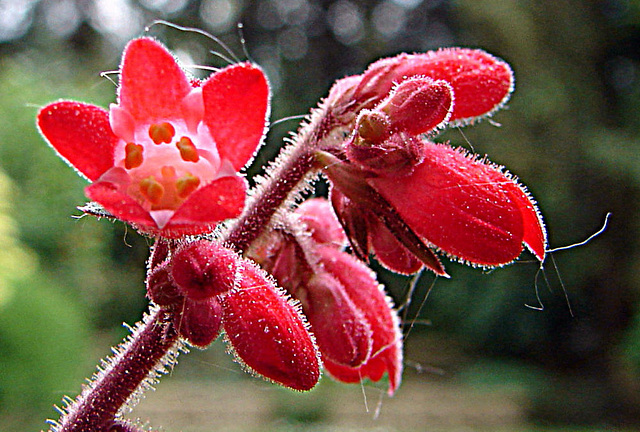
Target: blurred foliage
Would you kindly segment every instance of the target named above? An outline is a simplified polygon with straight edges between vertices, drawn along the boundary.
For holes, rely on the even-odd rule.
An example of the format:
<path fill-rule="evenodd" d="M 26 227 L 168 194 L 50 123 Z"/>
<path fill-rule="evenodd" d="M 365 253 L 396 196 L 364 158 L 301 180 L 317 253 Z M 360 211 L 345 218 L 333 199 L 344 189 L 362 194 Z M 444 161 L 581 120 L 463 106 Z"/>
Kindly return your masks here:
<path fill-rule="evenodd" d="M 214 0 L 33 0 L 22 2 L 0 0 L 0 151 L 0 166 L 13 181 L 15 201 L 7 211 L 16 224 L 17 250 L 28 250 L 38 270 L 18 284 L 21 296 L 0 304 L 2 327 L 0 342 L 30 350 L 42 343 L 8 335 L 20 329 L 10 317 L 38 309 L 42 322 L 34 319 L 28 334 L 50 335 L 42 339 L 73 352 L 74 339 L 64 333 L 70 324 L 53 324 L 44 319 L 76 321 L 76 332 L 111 331 L 125 321 L 133 323 L 145 307 L 143 282 L 148 241 L 118 223 L 70 217 L 83 202 L 84 181 L 64 165 L 42 141 L 33 125 L 37 107 L 56 98 L 77 99 L 105 106 L 114 100 L 114 84 L 99 76 L 100 71 L 117 69 L 120 53 L 127 40 L 144 32 L 144 26 L 158 18 L 211 31 L 241 57 L 242 48 L 235 23 L 242 20 L 247 52 L 266 69 L 273 87 L 273 119 L 307 113 L 336 78 L 363 70 L 371 60 L 403 51 L 422 51 L 448 45 L 478 46 L 509 61 L 516 73 L 516 90 L 507 109 L 493 117 L 502 127 L 486 121 L 472 128 L 450 130 L 441 137 L 505 165 L 522 179 L 539 204 L 547 224 L 551 248 L 582 241 L 601 227 L 606 212 L 613 212 L 607 231 L 585 246 L 552 254 L 541 273 L 529 255 L 511 267 L 485 272 L 449 263 L 450 281 L 422 275 L 406 315 L 405 326 L 415 323 L 408 344 L 420 343 L 422 334 L 440 334 L 442 340 L 462 346 L 463 353 L 486 356 L 533 372 L 511 375 L 468 364 L 459 378 L 484 383 L 492 375 L 543 383 L 529 388 L 532 396 L 531 417 L 539 422 L 586 422 L 609 424 L 640 421 L 640 352 L 639 273 L 640 141 L 640 2 L 636 0 L 567 0 L 559 3 L 526 0 L 316 0 L 246 1 Z M 185 64 L 226 64 L 209 51 L 224 53 L 224 48 L 203 37 L 156 25 L 148 31 L 174 49 Z M 275 125 L 250 174 L 273 157 L 294 121 Z M 381 277 L 398 303 L 404 304 L 409 281 L 383 272 Z M 43 343 L 38 357 L 58 379 L 71 377 L 73 368 L 53 368 L 54 355 Z M 2 380 L 20 379 L 20 368 L 3 364 Z M 409 349 L 408 363 L 423 362 L 428 353 Z M 1 410 L 12 406 L 3 380 Z M 45 394 L 44 385 L 33 385 L 30 395 Z M 309 407 L 302 414 L 312 416 L 323 409 Z M 11 272 L 0 267 L 0 282 Z"/>
<path fill-rule="evenodd" d="M 54 416 L 53 403 L 58 404 L 66 392 L 73 392 L 87 370 L 88 364 L 86 359 L 89 323 L 79 303 L 40 273 L 37 256 L 17 241 L 16 223 L 9 217 L 11 181 L 0 171 L 0 255 L 0 371 L 0 430 L 22 430 L 26 427 L 41 427 L 43 419 L 28 414 Z"/>

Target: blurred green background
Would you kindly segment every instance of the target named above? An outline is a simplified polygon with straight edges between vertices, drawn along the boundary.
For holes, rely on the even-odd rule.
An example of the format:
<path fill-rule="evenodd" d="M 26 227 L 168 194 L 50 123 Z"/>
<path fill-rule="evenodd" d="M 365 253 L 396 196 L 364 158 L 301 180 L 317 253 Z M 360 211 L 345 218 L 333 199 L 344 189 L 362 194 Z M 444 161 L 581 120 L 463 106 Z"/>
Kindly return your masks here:
<path fill-rule="evenodd" d="M 45 419 L 58 417 L 52 407 L 65 395 L 75 396 L 97 362 L 126 334 L 121 323 L 135 323 L 146 308 L 143 281 L 149 242 L 120 223 L 72 217 L 83 202 L 84 181 L 54 155 L 38 135 L 33 122 L 38 107 L 59 98 L 81 100 L 105 106 L 114 101 L 115 86 L 99 72 L 117 69 L 123 45 L 157 18 L 204 29 L 220 37 L 238 56 L 244 56 L 235 23 L 243 22 L 246 48 L 252 59 L 264 67 L 273 86 L 272 120 L 307 113 L 337 78 L 362 71 L 372 60 L 404 51 L 415 52 L 455 45 L 480 47 L 510 62 L 516 73 L 516 90 L 507 108 L 494 117 L 495 122 L 447 132 L 441 139 L 475 150 L 517 174 L 535 197 L 544 215 L 552 248 L 582 241 L 602 226 L 606 212 L 613 213 L 607 231 L 587 245 L 552 254 L 543 273 L 527 254 L 516 264 L 489 273 L 448 262 L 449 281 L 423 274 L 404 313 L 406 339 L 405 382 L 393 400 L 382 396 L 384 385 L 339 385 L 325 377 L 318 389 L 304 395 L 281 390 L 243 373 L 228 357 L 220 340 L 209 350 L 184 356 L 175 371 L 131 415 L 175 431 L 238 430 L 430 430 L 555 431 L 636 430 L 640 424 L 640 220 L 637 216 L 640 200 L 640 2 L 636 0 L 581 1 L 485 0 L 285 0 L 243 1 L 221 0 L 0 0 L 0 431 L 41 430 Z M 149 31 L 177 52 L 185 64 L 225 65 L 209 51 L 222 49 L 204 37 L 156 25 Z M 275 124 L 250 174 L 278 152 L 282 138 L 297 122 Z M 380 271 L 397 304 L 406 304 L 410 280 Z"/>

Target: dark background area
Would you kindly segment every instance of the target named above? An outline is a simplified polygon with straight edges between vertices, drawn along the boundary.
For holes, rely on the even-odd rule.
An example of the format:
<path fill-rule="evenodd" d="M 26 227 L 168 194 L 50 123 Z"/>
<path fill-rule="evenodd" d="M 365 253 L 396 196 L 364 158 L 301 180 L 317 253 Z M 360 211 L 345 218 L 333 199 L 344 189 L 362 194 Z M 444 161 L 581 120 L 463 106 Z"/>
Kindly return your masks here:
<path fill-rule="evenodd" d="M 115 85 L 99 73 L 117 69 L 124 43 L 145 33 L 157 37 L 175 52 L 185 65 L 226 65 L 213 51 L 225 53 L 219 45 L 200 35 L 157 25 L 144 32 L 156 18 L 203 29 L 219 37 L 237 56 L 244 58 L 243 49 L 264 68 L 273 87 L 272 120 L 307 113 L 326 93 L 334 79 L 362 71 L 371 61 L 404 51 L 419 52 L 446 46 L 480 47 L 510 62 L 516 74 L 516 90 L 507 108 L 493 118 L 500 126 L 488 122 L 447 132 L 438 138 L 476 151 L 516 173 L 537 200 L 547 226 L 551 249 L 583 241 L 601 227 L 608 212 L 613 213 L 606 231 L 586 245 L 554 253 L 544 264 L 544 272 L 526 253 L 516 264 L 488 272 L 448 262 L 449 280 L 420 277 L 404 325 L 414 324 L 407 342 L 406 383 L 423 380 L 510 384 L 524 390 L 523 408 L 527 424 L 602 428 L 635 427 L 640 424 L 640 252 L 638 247 L 640 191 L 640 1 L 427 0 L 331 1 L 131 0 L 0 0 L 0 430 L 38 430 L 65 394 L 74 395 L 100 358 L 127 333 L 120 324 L 137 322 L 146 307 L 143 282 L 149 241 L 120 223 L 70 217 L 79 214 L 75 207 L 84 203 L 84 181 L 55 156 L 39 136 L 33 123 L 38 107 L 61 97 L 107 106 L 115 99 Z M 280 148 L 283 136 L 296 127 L 296 120 L 275 124 L 249 175 L 257 172 Z M 380 276 L 399 305 L 405 303 L 409 280 L 381 272 Z M 245 46 L 240 40 L 237 23 L 242 21 Z M 296 417 L 292 409 L 281 416 Z"/>

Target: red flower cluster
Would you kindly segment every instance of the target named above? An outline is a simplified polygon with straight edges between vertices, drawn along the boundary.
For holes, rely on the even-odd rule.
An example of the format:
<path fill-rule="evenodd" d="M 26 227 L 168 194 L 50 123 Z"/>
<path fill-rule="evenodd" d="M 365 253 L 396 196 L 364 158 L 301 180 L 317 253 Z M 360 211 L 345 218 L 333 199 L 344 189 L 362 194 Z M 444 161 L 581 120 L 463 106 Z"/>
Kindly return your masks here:
<path fill-rule="evenodd" d="M 356 254 L 365 260 L 371 252 L 387 267 L 394 271 L 407 274 L 416 272 L 424 265 L 438 274 L 447 275 L 434 251 L 438 251 L 466 263 L 488 267 L 504 265 L 518 258 L 525 244 L 541 262 L 545 257 L 546 235 L 540 215 L 525 188 L 501 168 L 448 145 L 432 143 L 429 139 L 439 128 L 470 123 L 499 109 L 507 101 L 513 86 L 513 75 L 507 64 L 480 50 L 447 49 L 424 54 L 402 55 L 376 62 L 361 76 L 347 78 L 335 85 L 329 98 L 338 108 L 338 116 L 349 122 L 348 106 L 357 106 L 352 135 L 341 147 L 317 156 L 333 184 L 332 202 Z"/>
<path fill-rule="evenodd" d="M 243 256 L 217 242 L 186 237 L 211 232 L 218 222 L 239 216 L 244 208 L 247 181 L 237 172 L 248 163 L 262 140 L 269 108 L 267 80 L 259 67 L 244 62 L 220 70 L 202 82 L 187 76 L 164 46 L 146 37 L 129 42 L 122 60 L 118 101 L 108 110 L 78 102 L 60 101 L 47 106 L 37 114 L 40 131 L 57 152 L 91 182 L 85 193 L 108 212 L 157 238 L 147 280 L 148 297 L 165 311 L 180 336 L 197 347 L 208 346 L 223 330 L 236 355 L 250 370 L 298 391 L 312 388 L 319 379 L 321 360 L 330 374 L 342 382 L 357 382 L 366 377 L 376 382 L 388 374 L 390 395 L 399 387 L 402 369 L 402 342 L 397 318 L 374 273 L 363 264 L 371 253 L 388 269 L 410 275 L 425 266 L 440 275 L 447 275 L 436 253 L 441 252 L 463 262 L 486 267 L 505 265 L 517 258 L 526 245 L 541 262 L 545 257 L 546 234 L 535 204 L 523 187 L 503 169 L 458 149 L 429 141 L 441 127 L 470 124 L 502 107 L 514 86 L 509 65 L 479 50 L 455 49 L 390 58 L 376 62 L 362 75 L 345 78 L 334 85 L 323 107 L 326 122 L 340 131 L 349 131 L 346 141 L 336 143 L 330 130 L 307 134 L 318 139 L 298 153 L 317 162 L 332 182 L 331 201 L 309 200 L 295 212 L 282 210 L 276 226 L 272 217 L 297 185 L 282 184 L 281 201 L 275 200 L 258 229 Z M 343 250 L 347 239 L 359 260 Z"/>
<path fill-rule="evenodd" d="M 374 273 L 361 261 L 343 251 L 346 239 L 328 201 L 321 199 L 312 199 L 304 202 L 284 225 L 282 229 L 274 231 L 264 238 L 261 245 L 251 250 L 251 256 L 273 275 L 282 287 L 300 302 L 316 339 L 325 368 L 335 378 L 344 382 L 358 382 L 366 378 L 377 382 L 388 372 L 389 394 L 393 394 L 400 384 L 402 368 L 402 336 L 399 331 L 399 324 L 390 300 L 385 294 Z"/>
<path fill-rule="evenodd" d="M 239 215 L 244 206 L 247 181 L 237 173 L 252 157 L 263 138 L 269 107 L 269 92 L 266 78 L 260 69 L 249 63 L 236 64 L 214 73 L 204 82 L 188 77 L 170 53 L 160 43 L 148 38 L 130 41 L 124 52 L 120 73 L 118 104 L 112 104 L 109 111 L 96 106 L 70 101 L 60 101 L 44 107 L 38 114 L 38 125 L 42 134 L 58 153 L 92 183 L 86 190 L 87 196 L 100 204 L 115 217 L 133 224 L 146 233 L 166 237 L 200 234 L 212 230 L 218 222 Z"/>
<path fill-rule="evenodd" d="M 320 361 L 315 343 L 298 308 L 263 270 L 251 261 L 242 258 L 234 252 L 217 243 L 206 240 L 199 240 L 182 245 L 172 254 L 162 240 L 157 244 L 151 262 L 151 269 L 147 282 L 147 290 L 149 298 L 170 312 L 176 329 L 182 338 L 199 347 L 205 347 L 215 340 L 223 329 L 237 359 L 249 369 L 273 381 L 296 390 L 308 390 L 315 386 L 320 376 Z"/>

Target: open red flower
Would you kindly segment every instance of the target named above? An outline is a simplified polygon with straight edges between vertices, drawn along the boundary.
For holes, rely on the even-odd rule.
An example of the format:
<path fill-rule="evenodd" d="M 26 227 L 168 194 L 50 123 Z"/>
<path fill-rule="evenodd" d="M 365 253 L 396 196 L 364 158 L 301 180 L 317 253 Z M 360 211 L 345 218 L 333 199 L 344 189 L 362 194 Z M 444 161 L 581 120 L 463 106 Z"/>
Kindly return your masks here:
<path fill-rule="evenodd" d="M 220 221 L 238 216 L 244 207 L 247 181 L 237 172 L 250 161 L 263 138 L 269 107 L 269 88 L 263 72 L 257 66 L 247 63 L 235 64 L 216 72 L 203 82 L 190 78 L 179 66 L 169 51 L 153 39 L 141 38 L 130 42 L 125 49 L 120 70 L 120 83 L 117 104 L 112 104 L 109 110 L 80 102 L 60 101 L 44 107 L 38 114 L 38 125 L 43 135 L 61 157 L 93 183 L 85 189 L 87 196 L 117 218 L 133 224 L 143 232 L 169 238 L 203 233 L 210 230 Z"/>

